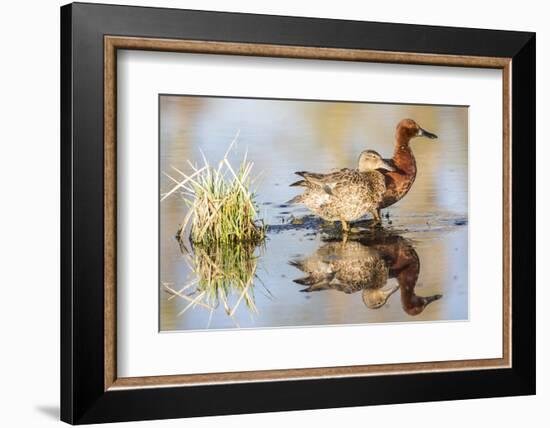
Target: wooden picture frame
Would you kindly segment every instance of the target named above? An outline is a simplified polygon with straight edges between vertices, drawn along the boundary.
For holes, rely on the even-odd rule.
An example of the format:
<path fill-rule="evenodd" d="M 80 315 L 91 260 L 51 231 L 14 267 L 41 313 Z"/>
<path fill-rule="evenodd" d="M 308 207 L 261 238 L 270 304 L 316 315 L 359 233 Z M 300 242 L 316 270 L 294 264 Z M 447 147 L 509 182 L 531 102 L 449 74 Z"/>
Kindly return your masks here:
<path fill-rule="evenodd" d="M 530 394 L 535 393 L 535 35 L 530 33 L 223 13 L 75 3 L 61 8 L 61 72 L 62 186 L 61 401 L 61 419 L 72 424 L 257 412 Z M 118 49 L 376 62 L 490 68 L 501 69 L 503 74 L 503 306 L 503 358 L 491 359 L 337 367 L 126 378 L 116 377 L 116 55 Z"/>

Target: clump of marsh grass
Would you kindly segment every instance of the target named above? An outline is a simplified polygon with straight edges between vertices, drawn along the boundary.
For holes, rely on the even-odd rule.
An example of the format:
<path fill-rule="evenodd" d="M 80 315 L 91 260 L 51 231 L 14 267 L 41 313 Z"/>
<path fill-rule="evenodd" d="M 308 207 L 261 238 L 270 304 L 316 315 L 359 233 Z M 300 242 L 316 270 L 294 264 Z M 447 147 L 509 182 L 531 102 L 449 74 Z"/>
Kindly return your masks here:
<path fill-rule="evenodd" d="M 210 165 L 203 153 L 203 165 L 199 167 L 187 161 L 193 172 L 188 175 L 172 165 L 172 169 L 182 176 L 182 180 L 177 180 L 166 173 L 163 173 L 177 184 L 167 193 L 163 195 L 161 201 L 180 189 L 189 210 L 178 232 L 178 238 L 182 238 L 189 225 L 190 227 L 190 239 L 194 245 L 208 246 L 241 242 L 261 243 L 265 238 L 266 226 L 262 220 L 257 219 L 257 207 L 255 203 L 255 192 L 251 189 L 254 180 L 251 176 L 253 162 L 249 161 L 246 154 L 238 167 L 231 166 L 228 156 L 238 137 L 238 132 L 226 151 L 223 158 L 216 167 Z"/>

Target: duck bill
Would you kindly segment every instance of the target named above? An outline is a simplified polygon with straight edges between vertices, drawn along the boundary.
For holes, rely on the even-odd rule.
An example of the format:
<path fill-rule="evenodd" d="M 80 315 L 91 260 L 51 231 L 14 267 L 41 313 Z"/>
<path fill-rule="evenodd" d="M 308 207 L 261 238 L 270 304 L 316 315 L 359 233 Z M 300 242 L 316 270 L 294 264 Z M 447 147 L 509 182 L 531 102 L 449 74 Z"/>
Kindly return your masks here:
<path fill-rule="evenodd" d="M 395 285 L 394 287 L 390 289 L 385 292 L 386 294 L 386 301 L 388 300 L 390 296 L 394 294 L 400 287 L 399 285 Z"/>
<path fill-rule="evenodd" d="M 400 287 L 399 285 L 395 285 L 395 286 L 389 289 L 382 290 L 382 291 L 384 295 L 384 303 L 382 304 L 385 304 L 388 300 Z"/>
<path fill-rule="evenodd" d="M 418 134 L 418 136 L 425 137 L 431 139 L 437 139 L 438 137 L 437 135 L 426 130 L 422 128 L 420 128 Z"/>
<path fill-rule="evenodd" d="M 429 304 L 442 298 L 443 296 L 439 294 L 435 294 L 437 295 L 429 296 L 424 298 L 426 307 Z"/>
<path fill-rule="evenodd" d="M 390 165 L 388 161 L 382 160 L 381 160 L 377 169 L 381 169 L 386 170 L 392 172 L 396 170 L 392 165 Z"/>

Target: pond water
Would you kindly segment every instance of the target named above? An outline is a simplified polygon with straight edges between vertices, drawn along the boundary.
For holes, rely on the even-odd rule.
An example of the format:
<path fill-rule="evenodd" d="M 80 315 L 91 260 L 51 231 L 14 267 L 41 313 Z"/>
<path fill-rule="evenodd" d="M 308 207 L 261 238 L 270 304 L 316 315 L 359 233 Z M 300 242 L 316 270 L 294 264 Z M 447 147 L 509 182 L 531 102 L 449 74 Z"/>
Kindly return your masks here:
<path fill-rule="evenodd" d="M 176 193 L 160 202 L 160 331 L 239 328 L 259 328 L 422 321 L 468 320 L 468 111 L 467 107 L 244 99 L 162 95 L 160 101 L 160 172 L 170 172 L 173 166 L 190 173 L 187 161 L 202 163 L 202 153 L 212 164 L 221 159 L 238 131 L 239 137 L 229 159 L 237 165 L 246 151 L 254 164 L 252 175 L 259 176 L 255 186 L 260 215 L 269 226 L 266 242 L 259 248 L 237 248 L 228 255 L 221 251 L 200 251 L 185 243 L 189 251 L 183 250 L 175 236 L 188 211 L 182 197 Z M 384 210 L 383 227 L 374 227 L 369 218 L 356 223 L 347 241 L 343 242 L 338 224 L 328 224 L 314 216 L 305 207 L 285 203 L 300 192 L 300 188 L 288 186 L 298 178 L 294 171 L 327 172 L 334 168 L 355 167 L 359 153 L 365 149 L 374 149 L 388 159 L 393 153 L 395 126 L 402 118 L 414 118 L 424 128 L 437 134 L 438 140 L 414 139 L 411 144 L 417 163 L 418 173 L 411 191 L 398 203 Z M 215 272 L 227 280 L 219 300 L 205 293 L 200 285 Z M 173 183 L 161 173 L 159 194 L 166 193 L 173 187 Z M 232 287 L 231 281 L 237 277 L 242 287 Z"/>

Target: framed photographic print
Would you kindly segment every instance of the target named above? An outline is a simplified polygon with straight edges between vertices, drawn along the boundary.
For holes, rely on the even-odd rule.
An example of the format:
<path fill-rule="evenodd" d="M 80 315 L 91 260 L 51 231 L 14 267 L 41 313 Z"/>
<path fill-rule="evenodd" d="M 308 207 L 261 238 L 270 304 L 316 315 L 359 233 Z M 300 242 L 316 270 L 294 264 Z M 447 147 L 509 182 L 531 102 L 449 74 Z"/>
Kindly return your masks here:
<path fill-rule="evenodd" d="M 74 424 L 535 394 L 535 37 L 533 33 L 75 3 L 61 8 L 62 247 L 61 356 L 62 420 Z"/>

